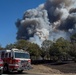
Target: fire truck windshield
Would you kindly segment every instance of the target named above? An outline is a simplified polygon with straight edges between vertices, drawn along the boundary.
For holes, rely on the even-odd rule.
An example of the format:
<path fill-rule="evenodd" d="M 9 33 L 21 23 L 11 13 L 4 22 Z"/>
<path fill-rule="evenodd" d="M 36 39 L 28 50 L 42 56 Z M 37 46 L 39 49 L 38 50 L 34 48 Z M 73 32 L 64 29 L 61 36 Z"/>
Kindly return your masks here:
<path fill-rule="evenodd" d="M 24 58 L 29 59 L 30 57 L 31 56 L 27 53 L 21 53 L 15 52 L 15 58 Z"/>

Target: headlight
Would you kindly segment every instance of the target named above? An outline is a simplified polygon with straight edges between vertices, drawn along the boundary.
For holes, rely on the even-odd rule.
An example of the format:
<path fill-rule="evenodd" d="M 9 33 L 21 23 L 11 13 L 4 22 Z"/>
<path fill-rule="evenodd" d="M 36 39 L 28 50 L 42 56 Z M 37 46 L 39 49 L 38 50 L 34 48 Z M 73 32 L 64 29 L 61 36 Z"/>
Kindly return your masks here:
<path fill-rule="evenodd" d="M 0 67 L 0 69 L 3 69 L 3 67 Z"/>

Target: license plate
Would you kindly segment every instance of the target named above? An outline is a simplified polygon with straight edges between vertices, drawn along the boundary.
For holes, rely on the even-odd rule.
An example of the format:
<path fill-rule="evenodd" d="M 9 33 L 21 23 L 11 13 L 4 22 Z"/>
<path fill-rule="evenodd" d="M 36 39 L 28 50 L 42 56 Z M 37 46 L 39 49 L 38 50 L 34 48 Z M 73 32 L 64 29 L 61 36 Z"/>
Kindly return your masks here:
<path fill-rule="evenodd" d="M 23 62 L 22 65 L 22 66 L 26 66 L 27 64 L 27 62 Z"/>

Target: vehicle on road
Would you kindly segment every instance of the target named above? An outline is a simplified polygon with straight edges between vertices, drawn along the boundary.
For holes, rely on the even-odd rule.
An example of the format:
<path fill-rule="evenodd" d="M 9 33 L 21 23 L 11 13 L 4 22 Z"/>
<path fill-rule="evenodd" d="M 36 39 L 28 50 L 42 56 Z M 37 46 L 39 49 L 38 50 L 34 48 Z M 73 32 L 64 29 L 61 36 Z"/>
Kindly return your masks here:
<path fill-rule="evenodd" d="M 10 71 L 11 72 L 16 71 L 21 73 L 22 72 L 25 70 L 27 70 L 31 69 L 31 63 L 30 54 L 27 52 L 21 49 L 11 49 L 9 50 L 0 50 L 0 54 L 1 56 L 0 57 L 3 61 L 3 71 L 5 72 L 9 72 Z"/>

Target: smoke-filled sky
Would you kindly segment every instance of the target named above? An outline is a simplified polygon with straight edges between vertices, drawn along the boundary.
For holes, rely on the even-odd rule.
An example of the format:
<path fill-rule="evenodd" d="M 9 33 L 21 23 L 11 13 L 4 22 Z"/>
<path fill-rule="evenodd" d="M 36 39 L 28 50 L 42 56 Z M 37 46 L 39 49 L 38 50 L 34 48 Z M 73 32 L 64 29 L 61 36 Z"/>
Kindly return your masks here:
<path fill-rule="evenodd" d="M 4 46 L 7 44 L 12 43 L 16 41 L 16 38 L 17 34 L 16 36 L 17 30 L 15 24 L 15 23 L 17 19 L 18 18 L 22 18 L 24 13 L 26 10 L 38 7 L 38 5 L 39 5 L 45 2 L 47 0 L 0 0 L 0 43 L 3 47 Z"/>
<path fill-rule="evenodd" d="M 17 39 L 25 39 L 39 44 L 40 46 L 41 41 L 43 41 L 47 39 L 50 40 L 54 41 L 55 40 L 61 37 L 63 37 L 65 39 L 70 40 L 70 36 L 75 33 L 76 33 L 76 0 L 48 0 L 43 4 L 42 4 L 37 7 L 32 9 L 28 9 L 23 15 L 23 17 L 18 19 L 16 23 L 17 31 Z"/>

